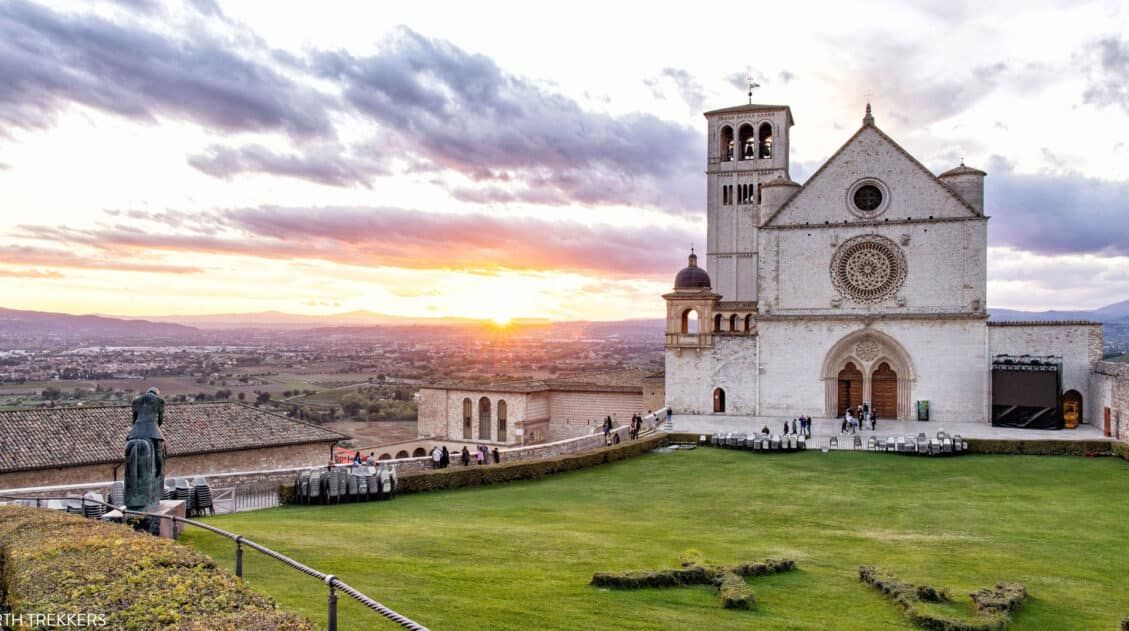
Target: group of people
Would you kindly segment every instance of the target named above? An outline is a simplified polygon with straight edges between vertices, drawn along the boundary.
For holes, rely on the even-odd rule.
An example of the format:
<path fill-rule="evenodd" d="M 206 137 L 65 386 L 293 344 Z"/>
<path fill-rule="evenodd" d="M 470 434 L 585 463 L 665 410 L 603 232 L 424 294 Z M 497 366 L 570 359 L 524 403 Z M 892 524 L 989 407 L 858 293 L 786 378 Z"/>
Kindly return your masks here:
<path fill-rule="evenodd" d="M 473 456 L 474 461 L 478 465 L 489 464 L 491 457 L 496 465 L 500 461 L 500 454 L 497 447 L 490 449 L 484 445 L 480 445 L 475 448 Z M 460 458 L 463 466 L 469 466 L 472 458 L 472 455 L 468 447 L 464 446 L 461 452 Z"/>
<path fill-rule="evenodd" d="M 872 431 L 876 430 L 876 423 L 878 419 L 878 415 L 876 410 L 871 410 L 868 402 L 863 402 L 855 408 L 848 407 L 845 413 L 841 426 L 841 434 L 854 434 L 860 429 L 864 430 L 869 428 Z"/>
<path fill-rule="evenodd" d="M 643 420 L 643 416 L 636 414 L 631 417 L 631 424 L 629 430 L 629 437 L 633 440 L 637 439 L 641 431 Z"/>
<path fill-rule="evenodd" d="M 812 426 L 811 421 L 811 417 L 807 416 L 801 416 L 793 419 L 789 422 L 786 418 L 783 422 L 782 434 L 786 435 L 791 434 L 803 434 L 810 439 Z M 768 435 L 771 433 L 769 428 L 766 424 L 761 430 L 761 434 Z"/>
<path fill-rule="evenodd" d="M 437 446 L 432 449 L 431 456 L 433 464 L 433 468 L 439 469 L 448 467 L 450 463 L 450 453 L 446 446 Z"/>

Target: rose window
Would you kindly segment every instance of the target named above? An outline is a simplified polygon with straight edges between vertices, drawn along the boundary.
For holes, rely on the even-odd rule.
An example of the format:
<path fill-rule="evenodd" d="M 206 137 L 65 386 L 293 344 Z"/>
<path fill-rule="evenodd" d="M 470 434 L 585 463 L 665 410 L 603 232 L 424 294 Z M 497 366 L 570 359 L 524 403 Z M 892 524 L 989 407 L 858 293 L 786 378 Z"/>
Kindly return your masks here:
<path fill-rule="evenodd" d="M 832 259 L 831 272 L 833 283 L 839 291 L 857 302 L 870 303 L 882 301 L 893 296 L 904 283 L 906 272 L 905 258 L 899 248 L 889 239 L 873 235 L 854 238 L 844 243 Z"/>

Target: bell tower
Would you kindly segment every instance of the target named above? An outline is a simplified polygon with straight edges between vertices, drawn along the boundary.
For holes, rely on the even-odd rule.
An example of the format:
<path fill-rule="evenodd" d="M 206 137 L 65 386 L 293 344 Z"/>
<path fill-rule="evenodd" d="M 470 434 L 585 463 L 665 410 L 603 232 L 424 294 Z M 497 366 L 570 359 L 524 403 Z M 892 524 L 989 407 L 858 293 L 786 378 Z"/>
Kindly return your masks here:
<path fill-rule="evenodd" d="M 754 104 L 750 104 L 704 112 L 707 123 L 707 246 L 706 267 L 713 280 L 713 289 L 726 301 L 757 302 L 757 230 L 768 217 L 762 210 L 762 185 L 775 180 L 790 182 L 788 143 L 793 120 L 789 106 Z"/>

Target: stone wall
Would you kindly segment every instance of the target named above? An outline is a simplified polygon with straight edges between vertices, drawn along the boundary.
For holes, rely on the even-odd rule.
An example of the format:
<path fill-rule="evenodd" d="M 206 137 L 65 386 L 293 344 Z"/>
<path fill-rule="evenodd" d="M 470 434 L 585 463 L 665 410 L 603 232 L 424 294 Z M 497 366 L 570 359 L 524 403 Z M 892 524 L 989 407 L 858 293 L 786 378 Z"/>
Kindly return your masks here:
<path fill-rule="evenodd" d="M 1105 412 L 1109 410 L 1110 423 L 1109 432 L 1112 437 L 1129 443 L 1129 364 L 1099 361 L 1094 365 L 1091 403 L 1089 407 L 1093 408 L 1093 424 L 1105 430 Z M 1084 414 L 1089 414 L 1087 407 L 1084 401 Z"/>
<path fill-rule="evenodd" d="M 553 391 L 549 393 L 551 415 L 550 422 L 550 440 L 558 440 L 588 433 L 593 425 L 600 426 L 607 415 L 611 416 L 615 425 L 627 425 L 634 414 L 646 414 L 641 397 L 638 393 Z"/>
<path fill-rule="evenodd" d="M 521 439 L 514 430 L 527 419 L 527 403 L 529 395 L 523 392 L 491 391 L 468 389 L 421 388 L 417 426 L 418 436 L 435 438 L 446 437 L 456 440 L 471 440 L 512 445 L 521 444 Z M 479 402 L 483 397 L 489 401 L 489 432 L 484 435 L 480 430 Z M 499 435 L 498 405 L 504 401 L 506 405 L 506 427 L 504 439 Z M 471 403 L 471 421 L 469 438 L 464 433 L 464 401 L 469 399 Z"/>
<path fill-rule="evenodd" d="M 1102 324 L 1041 322 L 1019 323 L 998 322 L 989 324 L 989 355 L 994 356 L 1002 354 L 1019 356 L 1024 355 L 1040 356 L 1053 355 L 1062 356 L 1062 392 L 1073 389 L 1083 396 L 1083 422 L 1097 424 L 1103 422 L 1098 414 L 1100 406 L 1091 405 L 1092 392 L 1091 373 L 1096 362 L 1100 361 L 1102 356 Z"/>

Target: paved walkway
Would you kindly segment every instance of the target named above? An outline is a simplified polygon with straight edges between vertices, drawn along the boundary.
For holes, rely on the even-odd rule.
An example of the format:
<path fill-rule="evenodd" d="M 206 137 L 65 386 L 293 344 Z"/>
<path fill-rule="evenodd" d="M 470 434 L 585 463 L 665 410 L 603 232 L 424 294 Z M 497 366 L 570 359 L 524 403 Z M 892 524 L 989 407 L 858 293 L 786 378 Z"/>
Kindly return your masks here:
<path fill-rule="evenodd" d="M 921 432 L 932 438 L 940 431 L 952 434 L 959 434 L 964 438 L 1024 440 L 1113 440 L 1104 437 L 1102 431 L 1095 426 L 1084 424 L 1072 430 L 1042 430 L 994 427 L 986 422 L 935 422 L 899 421 L 879 419 L 876 431 L 864 430 L 858 431 L 865 441 L 868 436 L 876 436 L 883 439 L 888 436 L 915 436 Z M 680 432 L 711 434 L 720 432 L 755 433 L 767 425 L 772 434 L 782 433 L 784 417 L 761 417 L 717 414 L 713 415 L 673 415 L 673 430 Z M 825 439 L 832 436 L 840 436 L 841 419 L 812 418 L 812 434 L 814 439 Z M 827 440 L 816 440 L 816 445 L 825 445 Z"/>

